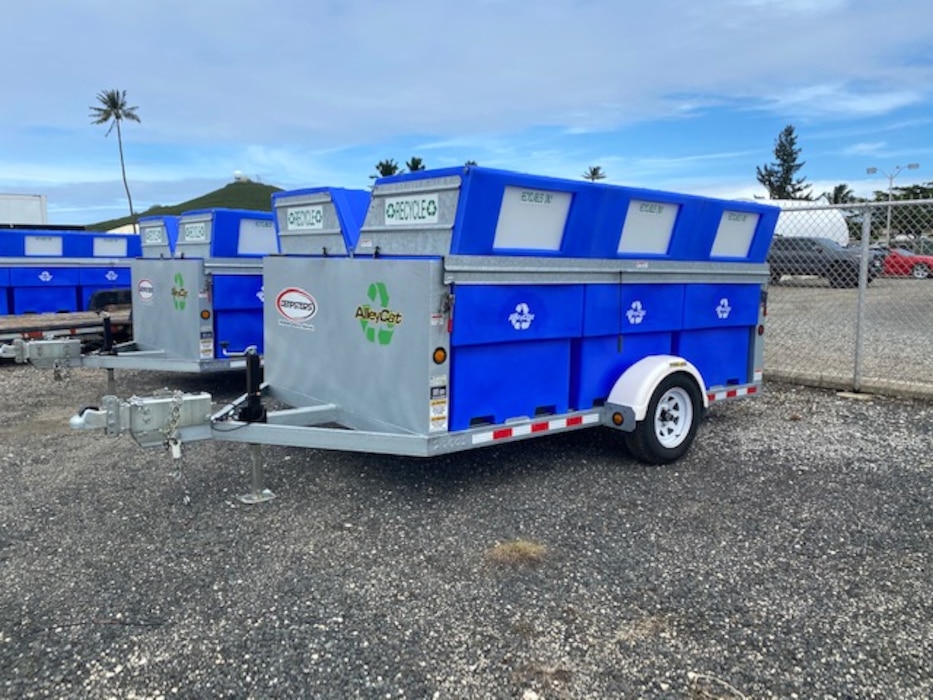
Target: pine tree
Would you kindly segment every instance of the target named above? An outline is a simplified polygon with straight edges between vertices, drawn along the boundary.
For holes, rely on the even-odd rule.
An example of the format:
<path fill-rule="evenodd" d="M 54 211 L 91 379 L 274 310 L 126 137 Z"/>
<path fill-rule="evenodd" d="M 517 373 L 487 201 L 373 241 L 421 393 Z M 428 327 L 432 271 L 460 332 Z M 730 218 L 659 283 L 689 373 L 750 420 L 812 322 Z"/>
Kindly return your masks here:
<path fill-rule="evenodd" d="M 776 139 L 774 151 L 776 162 L 756 168 L 757 179 L 768 191 L 770 199 L 786 199 L 811 200 L 813 196 L 809 192 L 811 185 L 806 184 L 806 177 L 795 177 L 806 162 L 797 162 L 802 149 L 797 147 L 797 138 L 793 125 L 787 125 Z"/>

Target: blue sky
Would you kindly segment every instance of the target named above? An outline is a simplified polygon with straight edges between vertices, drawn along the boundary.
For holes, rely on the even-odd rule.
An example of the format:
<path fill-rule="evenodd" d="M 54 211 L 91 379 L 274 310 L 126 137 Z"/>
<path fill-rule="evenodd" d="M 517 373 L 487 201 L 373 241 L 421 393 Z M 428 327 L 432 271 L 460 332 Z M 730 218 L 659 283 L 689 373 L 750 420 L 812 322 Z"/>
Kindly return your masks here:
<path fill-rule="evenodd" d="M 590 164 L 602 166 L 611 183 L 725 197 L 763 195 L 754 168 L 772 161 L 775 138 L 787 123 L 795 125 L 807 179 L 816 195 L 843 181 L 863 197 L 888 187 L 886 176 L 865 174 L 870 165 L 886 172 L 915 161 L 921 168 L 898 173 L 895 185 L 933 181 L 933 11 L 928 0 L 618 0 L 350 0 L 43 0 L 6 4 L 0 24 L 0 65 L 4 66 L 0 115 L 0 192 L 47 194 L 51 223 L 85 224 L 127 214 L 115 136 L 90 123 L 89 112 L 100 89 L 123 88 L 143 121 L 124 125 L 126 164 L 136 210 L 184 201 L 231 182 L 234 171 L 287 189 L 324 185 L 366 188 L 377 160 L 421 157 L 429 167 L 447 167 L 472 159 L 482 165 L 578 179 Z"/>

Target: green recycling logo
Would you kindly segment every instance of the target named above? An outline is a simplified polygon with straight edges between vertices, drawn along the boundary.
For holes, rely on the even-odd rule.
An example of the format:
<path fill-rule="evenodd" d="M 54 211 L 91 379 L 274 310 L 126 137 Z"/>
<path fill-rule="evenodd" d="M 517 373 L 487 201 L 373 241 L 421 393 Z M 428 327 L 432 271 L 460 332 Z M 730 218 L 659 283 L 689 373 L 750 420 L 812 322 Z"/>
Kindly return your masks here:
<path fill-rule="evenodd" d="M 371 303 L 356 307 L 355 318 L 359 321 L 365 337 L 370 342 L 385 346 L 391 343 L 396 326 L 402 323 L 402 314 L 389 308 L 389 296 L 386 286 L 383 282 L 375 282 L 369 285 L 367 295 Z"/>
<path fill-rule="evenodd" d="M 174 276 L 174 285 L 171 290 L 171 294 L 173 299 L 174 308 L 179 311 L 183 311 L 186 306 L 186 301 L 188 293 L 184 286 L 184 280 L 181 273 L 176 273 Z"/>

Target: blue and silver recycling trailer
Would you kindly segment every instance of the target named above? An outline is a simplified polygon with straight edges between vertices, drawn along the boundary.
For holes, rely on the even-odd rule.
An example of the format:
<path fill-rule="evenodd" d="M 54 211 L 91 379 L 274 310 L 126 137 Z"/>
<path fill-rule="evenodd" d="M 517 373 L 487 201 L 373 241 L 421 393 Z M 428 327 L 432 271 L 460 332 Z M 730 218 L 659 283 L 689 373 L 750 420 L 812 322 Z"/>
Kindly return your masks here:
<path fill-rule="evenodd" d="M 210 395 L 190 394 L 125 402 L 108 396 L 101 408 L 73 418 L 73 427 L 105 427 L 112 433 L 130 431 L 141 445 L 169 444 L 176 455 L 185 440 L 206 439 L 427 456 L 588 427 L 605 426 L 622 431 L 634 456 L 650 463 L 679 459 L 692 443 L 701 414 L 714 401 L 755 395 L 761 387 L 767 272 L 765 260 L 779 210 L 766 205 L 468 167 L 411 173 L 377 180 L 359 237 L 348 256 L 284 254 L 264 258 L 265 312 L 264 384 L 248 369 L 248 389 L 240 400 L 211 415 Z M 321 216 L 307 212 L 294 221 L 317 222 Z M 266 410 L 267 396 L 288 409 Z"/>
<path fill-rule="evenodd" d="M 142 255 L 132 261 L 125 285 L 131 288 L 133 341 L 106 347 L 101 351 L 82 356 L 80 342 L 64 340 L 38 341 L 7 346 L 6 354 L 21 362 L 29 361 L 39 366 L 80 366 L 113 369 L 135 369 L 190 373 L 216 372 L 244 368 L 243 355 L 248 347 L 263 351 L 262 322 L 263 309 L 262 256 L 279 252 L 272 212 L 229 209 L 207 209 L 186 212 L 178 217 L 145 217 L 140 220 Z"/>

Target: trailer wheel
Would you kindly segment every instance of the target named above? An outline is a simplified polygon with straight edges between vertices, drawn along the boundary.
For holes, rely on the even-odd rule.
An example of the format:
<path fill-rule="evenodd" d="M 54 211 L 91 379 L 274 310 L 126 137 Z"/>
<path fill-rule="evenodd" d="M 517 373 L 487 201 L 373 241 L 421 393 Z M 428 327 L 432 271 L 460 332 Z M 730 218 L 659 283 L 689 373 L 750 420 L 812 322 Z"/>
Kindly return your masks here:
<path fill-rule="evenodd" d="M 632 455 L 641 462 L 652 464 L 665 464 L 676 460 L 684 455 L 692 443 L 696 433 L 703 406 L 699 390 L 692 377 L 682 373 L 668 376 L 658 385 L 649 403 L 645 419 L 637 423 L 634 431 L 625 434 L 625 442 Z"/>

